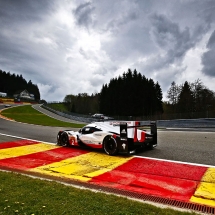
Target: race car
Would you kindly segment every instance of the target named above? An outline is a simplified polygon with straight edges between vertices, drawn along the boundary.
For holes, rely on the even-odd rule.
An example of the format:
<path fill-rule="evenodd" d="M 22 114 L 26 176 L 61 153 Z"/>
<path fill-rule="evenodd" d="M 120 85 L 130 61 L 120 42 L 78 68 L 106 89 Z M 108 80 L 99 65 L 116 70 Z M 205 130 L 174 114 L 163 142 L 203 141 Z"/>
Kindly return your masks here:
<path fill-rule="evenodd" d="M 157 129 L 156 122 L 152 122 L 128 121 L 105 121 L 103 122 L 94 122 L 85 126 L 78 131 L 74 131 L 70 130 L 59 131 L 57 137 L 57 144 L 63 146 L 86 146 L 97 149 L 104 149 L 105 153 L 112 156 L 121 153 L 129 155 L 135 153 L 137 149 L 141 148 L 145 148 L 152 149 L 157 146 Z M 149 128 L 149 131 L 138 129 L 142 127 Z"/>

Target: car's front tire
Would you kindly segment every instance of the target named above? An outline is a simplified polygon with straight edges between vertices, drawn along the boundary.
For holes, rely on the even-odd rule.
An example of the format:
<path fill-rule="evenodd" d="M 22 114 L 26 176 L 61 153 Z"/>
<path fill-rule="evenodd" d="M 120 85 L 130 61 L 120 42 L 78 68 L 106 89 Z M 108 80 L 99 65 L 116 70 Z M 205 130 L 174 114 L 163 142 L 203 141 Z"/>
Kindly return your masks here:
<path fill-rule="evenodd" d="M 63 132 L 60 136 L 60 145 L 64 146 L 68 146 L 69 144 L 69 138 L 67 133 L 65 132 Z"/>
<path fill-rule="evenodd" d="M 115 140 L 112 136 L 108 136 L 104 139 L 103 144 L 103 148 L 106 154 L 110 155 L 112 156 L 117 154 L 118 152 L 117 142 L 116 139 Z"/>

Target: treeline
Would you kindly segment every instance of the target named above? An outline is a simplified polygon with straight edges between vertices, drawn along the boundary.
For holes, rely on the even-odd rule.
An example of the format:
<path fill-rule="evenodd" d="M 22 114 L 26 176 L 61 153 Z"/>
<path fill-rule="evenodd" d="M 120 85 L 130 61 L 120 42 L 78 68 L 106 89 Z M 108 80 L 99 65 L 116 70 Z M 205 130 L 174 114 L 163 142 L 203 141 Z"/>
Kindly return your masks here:
<path fill-rule="evenodd" d="M 109 84 L 103 85 L 100 95 L 100 111 L 106 114 L 116 116 L 116 115 L 129 116 L 129 115 L 134 116 L 147 116 L 152 115 L 156 113 L 163 113 L 162 102 L 162 91 L 160 85 L 156 83 L 151 79 L 147 79 L 144 75 L 142 75 L 135 70 L 132 72 L 129 68 L 127 72 L 117 78 L 112 79 Z"/>
<path fill-rule="evenodd" d="M 182 84 L 178 85 L 173 81 L 167 93 L 168 101 L 162 102 L 163 96 L 161 88 L 158 82 L 155 83 L 152 79 L 148 79 L 143 75 L 142 75 L 135 70 L 132 72 L 129 68 L 128 71 L 121 76 L 111 79 L 108 84 L 103 85 L 100 93 L 92 94 L 91 96 L 85 93 L 74 95 L 68 95 L 63 99 L 69 111 L 79 113 L 86 114 L 99 112 L 111 116 L 147 116 L 145 117 L 156 115 L 161 118 L 162 113 L 167 114 L 175 114 L 180 113 L 182 117 L 188 118 L 197 117 L 205 117 L 205 113 L 211 112 L 215 111 L 215 93 L 206 87 L 199 79 L 190 83 L 186 81 Z M 176 117 L 181 118 L 178 114 Z"/>
<path fill-rule="evenodd" d="M 37 85 L 33 84 L 31 80 L 27 82 L 22 76 L 23 75 L 18 75 L 12 74 L 9 72 L 7 72 L 0 70 L 0 92 L 8 93 L 6 94 L 11 97 L 18 91 L 24 90 L 26 89 L 30 94 L 34 94 L 35 100 L 40 100 L 40 93 Z"/>
<path fill-rule="evenodd" d="M 100 112 L 107 115 L 116 116 L 116 115 L 123 116 L 139 116 L 143 115 L 146 116 L 164 112 L 163 111 L 162 100 L 162 91 L 160 85 L 152 80 L 147 78 L 139 73 L 135 70 L 132 72 L 129 68 L 128 71 L 121 76 L 111 79 L 110 83 L 103 85 L 100 93 L 94 94 L 90 96 L 85 93 L 76 95 L 68 95 L 63 99 L 69 111 L 74 112 L 85 114 Z"/>
<path fill-rule="evenodd" d="M 69 112 L 84 114 L 89 114 L 99 112 L 99 94 L 95 94 L 89 95 L 86 93 L 81 93 L 77 95 L 71 95 L 73 94 L 67 95 L 66 95 L 64 99 L 64 103 Z"/>
<path fill-rule="evenodd" d="M 215 104 L 215 93 L 204 86 L 202 82 L 198 79 L 196 81 L 189 83 L 186 80 L 183 84 L 179 85 L 174 82 L 175 81 L 172 82 L 167 94 L 167 98 L 170 100 L 164 104 L 164 106 L 165 112 L 172 113 L 184 113 L 201 112 L 205 111 L 214 110 Z"/>

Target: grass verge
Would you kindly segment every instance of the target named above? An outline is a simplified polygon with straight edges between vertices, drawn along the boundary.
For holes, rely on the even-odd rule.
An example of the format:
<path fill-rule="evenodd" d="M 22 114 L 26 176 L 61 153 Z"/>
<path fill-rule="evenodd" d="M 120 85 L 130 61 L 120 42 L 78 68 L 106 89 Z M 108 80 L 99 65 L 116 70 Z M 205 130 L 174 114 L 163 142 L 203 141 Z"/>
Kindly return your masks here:
<path fill-rule="evenodd" d="M 118 215 L 130 215 L 134 214 L 155 215 L 190 215 L 190 213 L 186 212 L 175 211 L 171 209 L 163 209 L 147 204 L 130 200 L 126 198 L 101 193 L 97 193 L 87 190 L 79 189 L 51 181 L 47 181 L 28 177 L 20 174 L 4 172 L 0 172 L 0 197 L 1 201 L 0 208 L 0 214 L 3 215 L 19 214 L 26 215 L 43 215 L 41 214 L 64 215 L 69 214 L 78 215 L 82 214 L 89 215 L 103 215 L 107 214 Z"/>
<path fill-rule="evenodd" d="M 80 128 L 84 126 L 86 124 L 79 124 L 71 123 L 60 121 L 43 114 L 40 112 L 31 107 L 31 105 L 23 105 L 25 106 L 20 106 L 7 109 L 3 110 L 0 114 L 8 118 L 13 119 L 16 121 L 21 122 L 39 125 L 49 126 L 66 127 Z"/>
<path fill-rule="evenodd" d="M 68 110 L 64 103 L 52 103 L 48 104 L 48 107 L 53 108 L 51 109 L 57 110 L 62 112 L 65 111 L 63 112 L 68 112 Z"/>

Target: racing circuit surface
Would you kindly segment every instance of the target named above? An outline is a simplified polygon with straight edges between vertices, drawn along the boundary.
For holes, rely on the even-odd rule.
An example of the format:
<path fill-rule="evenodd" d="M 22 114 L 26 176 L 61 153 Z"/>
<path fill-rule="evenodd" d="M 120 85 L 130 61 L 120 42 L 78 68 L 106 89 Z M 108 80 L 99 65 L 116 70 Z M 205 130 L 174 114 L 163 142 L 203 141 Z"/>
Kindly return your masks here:
<path fill-rule="evenodd" d="M 54 145 L 42 143 L 47 142 L 55 143 L 57 132 L 62 128 L 58 128 L 30 125 L 0 119 L 0 166 L 4 168 L 14 169 L 72 179 L 117 189 L 131 191 L 136 193 L 153 195 L 188 202 L 198 203 L 210 206 L 215 207 L 215 160 L 214 156 L 215 148 L 214 144 L 215 136 L 215 132 L 189 131 L 180 131 L 162 130 L 158 131 L 158 147 L 151 151 L 142 151 L 136 157 L 130 156 L 129 157 L 121 156 L 111 157 L 102 152 L 85 150 L 78 148 L 64 148 Z M 37 141 L 22 140 L 4 135 L 4 134 L 27 138 L 36 140 Z"/>
<path fill-rule="evenodd" d="M 187 130 L 180 131 L 174 130 L 163 130 L 158 130 L 158 145 L 156 149 L 151 151 L 144 151 L 137 154 L 140 156 L 152 157 L 154 158 L 163 159 L 193 163 L 203 164 L 215 166 L 215 132 L 211 132 L 203 131 L 201 129 L 193 131 Z M 0 118 L 0 133 L 32 139 L 36 140 L 41 141 L 56 143 L 56 138 L 59 130 L 72 129 L 70 128 L 52 127 L 44 126 L 32 125 L 14 122 L 5 120 Z M 57 118 L 58 116 L 50 112 L 49 111 L 49 115 Z M 75 128 L 72 130 L 80 130 Z"/>

